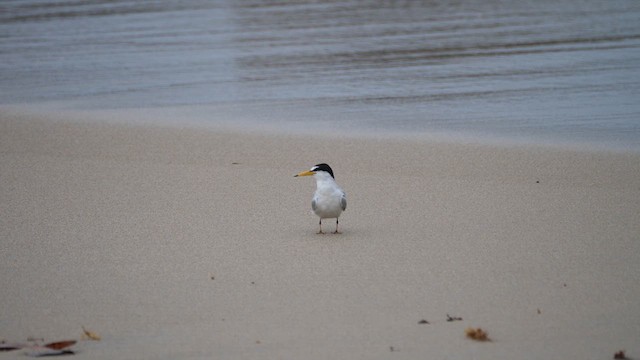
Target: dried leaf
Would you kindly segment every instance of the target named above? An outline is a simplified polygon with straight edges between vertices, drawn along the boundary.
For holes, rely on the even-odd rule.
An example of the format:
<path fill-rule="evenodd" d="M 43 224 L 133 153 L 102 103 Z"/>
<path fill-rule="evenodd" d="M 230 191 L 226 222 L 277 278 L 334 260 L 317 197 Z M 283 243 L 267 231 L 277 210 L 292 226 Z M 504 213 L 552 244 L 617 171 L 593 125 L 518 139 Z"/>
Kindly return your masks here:
<path fill-rule="evenodd" d="M 51 349 L 58 350 L 64 349 L 73 345 L 76 344 L 76 340 L 65 340 L 67 341 L 63 341 L 55 342 L 44 345 L 44 347 Z"/>
<path fill-rule="evenodd" d="M 614 354 L 614 359 L 627 359 L 626 355 L 624 350 L 620 350 Z"/>
<path fill-rule="evenodd" d="M 32 357 L 58 356 L 65 355 L 73 355 L 74 353 L 73 351 L 66 349 L 54 349 L 44 346 L 35 346 L 29 347 L 25 354 L 26 355 Z"/>
<path fill-rule="evenodd" d="M 465 329 L 466 336 L 471 339 L 478 341 L 490 341 L 488 334 L 486 331 L 480 328 L 470 328 L 472 327 Z"/>
<path fill-rule="evenodd" d="M 83 338 L 85 338 L 90 340 L 99 341 L 101 340 L 101 337 L 97 334 L 94 332 L 87 330 L 84 326 L 82 327 L 83 331 Z"/>
<path fill-rule="evenodd" d="M 4 342 L 0 343 L 0 352 L 4 352 L 9 351 L 20 349 L 27 347 L 29 345 L 18 343 L 9 343 Z"/>

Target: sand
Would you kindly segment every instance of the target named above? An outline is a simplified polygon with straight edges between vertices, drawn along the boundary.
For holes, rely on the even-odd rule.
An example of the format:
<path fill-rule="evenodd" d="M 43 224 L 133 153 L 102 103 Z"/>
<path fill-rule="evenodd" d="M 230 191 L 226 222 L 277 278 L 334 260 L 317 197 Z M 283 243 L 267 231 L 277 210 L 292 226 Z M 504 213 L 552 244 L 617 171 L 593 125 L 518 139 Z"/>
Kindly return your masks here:
<path fill-rule="evenodd" d="M 8 341 L 80 339 L 83 326 L 100 335 L 102 341 L 82 341 L 73 347 L 76 359 L 609 359 L 619 350 L 640 359 L 640 154 L 529 146 L 504 146 L 419 140 L 335 138 L 172 127 L 134 126 L 57 119 L 0 111 L 0 339 Z M 349 207 L 340 219 L 342 235 L 317 235 L 317 219 L 309 209 L 315 181 L 292 176 L 319 162 L 329 162 L 349 198 Z M 477 342 L 464 337 L 467 327 L 482 327 L 493 341 Z M 0 359 L 25 358 L 21 350 L 0 354 Z M 449 315 L 463 320 L 447 321 Z"/>

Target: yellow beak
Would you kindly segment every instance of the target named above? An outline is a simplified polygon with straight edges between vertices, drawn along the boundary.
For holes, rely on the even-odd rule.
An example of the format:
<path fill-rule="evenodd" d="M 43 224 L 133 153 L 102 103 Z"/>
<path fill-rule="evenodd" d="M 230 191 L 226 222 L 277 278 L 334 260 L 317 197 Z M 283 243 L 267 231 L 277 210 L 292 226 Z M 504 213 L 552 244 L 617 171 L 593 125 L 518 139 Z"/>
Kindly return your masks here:
<path fill-rule="evenodd" d="M 315 172 L 309 171 L 308 170 L 306 171 L 301 172 L 296 175 L 294 175 L 294 177 L 305 176 L 311 176 L 315 174 Z"/>

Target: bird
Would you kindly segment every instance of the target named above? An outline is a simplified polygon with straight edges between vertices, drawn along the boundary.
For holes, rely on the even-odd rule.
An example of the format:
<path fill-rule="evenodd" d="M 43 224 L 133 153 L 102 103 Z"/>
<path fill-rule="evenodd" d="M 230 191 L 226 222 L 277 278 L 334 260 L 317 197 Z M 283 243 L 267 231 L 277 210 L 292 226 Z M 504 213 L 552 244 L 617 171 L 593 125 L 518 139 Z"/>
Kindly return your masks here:
<path fill-rule="evenodd" d="M 319 224 L 319 229 L 318 234 L 324 234 L 322 230 L 322 219 L 327 219 L 336 218 L 336 229 L 333 234 L 340 234 L 338 227 L 339 221 L 338 219 L 342 212 L 346 210 L 347 204 L 346 194 L 340 186 L 336 183 L 333 171 L 329 165 L 325 163 L 321 163 L 313 166 L 310 170 L 300 172 L 293 177 L 314 176 L 316 183 L 316 189 L 311 203 L 312 209 L 316 215 L 320 217 Z"/>

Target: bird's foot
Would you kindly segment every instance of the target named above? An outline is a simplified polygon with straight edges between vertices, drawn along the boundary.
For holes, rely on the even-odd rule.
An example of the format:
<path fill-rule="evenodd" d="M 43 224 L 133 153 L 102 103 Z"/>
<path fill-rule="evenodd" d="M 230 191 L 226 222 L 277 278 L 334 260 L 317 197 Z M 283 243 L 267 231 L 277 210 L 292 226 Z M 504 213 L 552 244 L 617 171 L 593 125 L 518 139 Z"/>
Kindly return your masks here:
<path fill-rule="evenodd" d="M 341 234 L 343 233 L 337 230 L 332 233 L 334 234 Z"/>
<path fill-rule="evenodd" d="M 319 231 L 315 234 L 320 234 L 318 235 L 322 234 L 326 234 L 321 230 Z"/>

